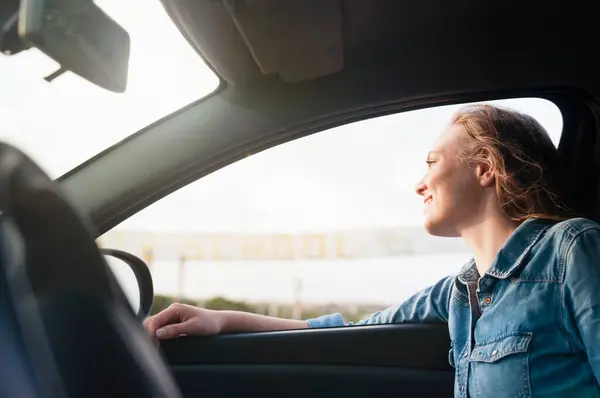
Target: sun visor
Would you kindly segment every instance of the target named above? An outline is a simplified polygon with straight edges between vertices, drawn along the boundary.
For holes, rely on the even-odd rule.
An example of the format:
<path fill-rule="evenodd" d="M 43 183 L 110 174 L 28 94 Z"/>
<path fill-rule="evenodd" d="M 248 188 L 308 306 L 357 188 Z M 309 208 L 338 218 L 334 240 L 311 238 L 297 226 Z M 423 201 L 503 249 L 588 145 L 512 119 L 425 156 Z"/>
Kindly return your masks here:
<path fill-rule="evenodd" d="M 343 68 L 343 42 L 341 0 L 201 0 L 161 0 L 170 16 L 183 34 L 222 78 L 230 83 L 243 85 L 265 75 L 279 75 L 282 80 L 292 83 L 316 78 L 337 72 Z"/>
<path fill-rule="evenodd" d="M 339 0 L 224 0 L 229 13 L 260 69 L 265 74 L 278 74 L 285 82 L 295 82 L 312 79 L 340 71 L 343 67 L 343 45 L 341 4 Z"/>

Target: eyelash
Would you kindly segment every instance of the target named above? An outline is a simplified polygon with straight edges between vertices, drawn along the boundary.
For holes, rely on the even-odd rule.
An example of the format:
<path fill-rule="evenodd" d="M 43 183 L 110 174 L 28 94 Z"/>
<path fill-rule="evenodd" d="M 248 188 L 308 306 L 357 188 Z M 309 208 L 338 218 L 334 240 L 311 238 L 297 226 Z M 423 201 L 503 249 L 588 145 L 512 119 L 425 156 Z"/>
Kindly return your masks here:
<path fill-rule="evenodd" d="M 436 161 L 430 160 L 426 160 L 426 163 L 428 167 L 431 167 L 435 162 Z"/>

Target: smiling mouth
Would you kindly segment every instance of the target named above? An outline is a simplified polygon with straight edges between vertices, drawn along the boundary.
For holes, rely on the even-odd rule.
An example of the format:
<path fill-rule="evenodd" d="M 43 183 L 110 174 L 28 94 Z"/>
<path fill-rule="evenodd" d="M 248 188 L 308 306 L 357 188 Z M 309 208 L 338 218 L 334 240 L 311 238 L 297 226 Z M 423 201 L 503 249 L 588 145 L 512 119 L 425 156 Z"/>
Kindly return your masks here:
<path fill-rule="evenodd" d="M 432 196 L 428 196 L 430 197 L 425 198 L 424 203 L 424 204 L 428 205 L 427 204 L 431 203 L 433 199 Z"/>

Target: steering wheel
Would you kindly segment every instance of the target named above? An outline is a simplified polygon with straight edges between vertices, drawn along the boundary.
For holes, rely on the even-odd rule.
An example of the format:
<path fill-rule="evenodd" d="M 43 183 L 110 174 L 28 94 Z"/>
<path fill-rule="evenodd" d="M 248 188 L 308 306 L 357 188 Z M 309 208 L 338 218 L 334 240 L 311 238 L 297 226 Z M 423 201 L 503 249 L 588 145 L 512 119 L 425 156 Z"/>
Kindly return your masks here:
<path fill-rule="evenodd" d="M 58 186 L 34 163 L 16 148 L 0 143 L 0 381 L 0 397 L 181 397 L 178 389 L 153 343 L 135 316 L 121 288 L 102 257 L 86 223 L 62 195 Z"/>

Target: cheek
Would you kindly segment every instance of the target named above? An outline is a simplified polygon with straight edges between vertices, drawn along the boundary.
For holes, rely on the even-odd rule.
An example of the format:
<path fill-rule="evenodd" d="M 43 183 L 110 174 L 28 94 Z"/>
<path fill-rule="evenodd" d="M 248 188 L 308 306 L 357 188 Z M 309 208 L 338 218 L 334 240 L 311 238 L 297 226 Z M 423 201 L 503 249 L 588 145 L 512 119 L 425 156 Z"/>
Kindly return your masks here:
<path fill-rule="evenodd" d="M 472 178 L 472 176 L 467 176 L 461 175 L 454 179 L 451 189 L 452 197 L 452 203 L 457 212 L 465 213 L 463 211 L 472 212 L 479 200 L 480 192 L 478 183 L 476 179 Z"/>
<path fill-rule="evenodd" d="M 433 188 L 434 194 L 438 199 L 436 207 L 444 209 L 451 209 L 456 210 L 457 207 L 469 207 L 477 195 L 476 194 L 476 182 L 472 176 L 466 171 L 462 169 L 453 169 L 440 173 L 431 175 L 431 185 Z"/>

